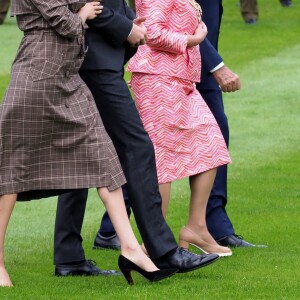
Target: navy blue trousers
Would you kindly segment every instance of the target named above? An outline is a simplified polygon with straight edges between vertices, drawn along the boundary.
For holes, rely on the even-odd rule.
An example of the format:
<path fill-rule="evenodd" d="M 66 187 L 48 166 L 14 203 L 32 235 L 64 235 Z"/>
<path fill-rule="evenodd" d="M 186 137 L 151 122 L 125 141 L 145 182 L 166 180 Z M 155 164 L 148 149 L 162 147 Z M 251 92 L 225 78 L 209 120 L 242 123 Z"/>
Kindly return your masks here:
<path fill-rule="evenodd" d="M 218 167 L 216 176 L 211 193 L 209 199 L 207 207 L 206 216 L 206 220 L 208 229 L 212 236 L 216 239 L 230 235 L 234 233 L 234 229 L 232 224 L 228 216 L 225 208 L 227 203 L 227 165 L 223 165 L 225 166 Z M 225 114 L 221 90 L 213 89 L 207 90 L 200 90 L 201 95 L 207 104 L 214 116 L 221 130 L 223 136 L 226 143 L 227 147 L 229 146 L 229 129 L 227 117 Z"/>

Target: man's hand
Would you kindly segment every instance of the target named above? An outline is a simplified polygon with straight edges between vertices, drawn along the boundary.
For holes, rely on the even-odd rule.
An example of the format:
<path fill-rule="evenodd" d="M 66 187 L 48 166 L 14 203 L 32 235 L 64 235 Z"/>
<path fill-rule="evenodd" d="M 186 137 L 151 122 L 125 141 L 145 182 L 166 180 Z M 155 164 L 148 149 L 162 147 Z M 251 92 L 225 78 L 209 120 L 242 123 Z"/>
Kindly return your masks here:
<path fill-rule="evenodd" d="M 219 69 L 213 72 L 213 75 L 220 87 L 223 92 L 233 92 L 239 90 L 241 87 L 239 76 L 231 71 L 228 67 L 224 65 Z"/>
<path fill-rule="evenodd" d="M 127 39 L 128 42 L 133 46 L 137 46 L 145 44 L 147 39 L 147 32 L 146 28 L 143 23 L 146 19 L 147 18 L 142 17 L 141 18 L 137 18 L 134 20 L 133 21 L 133 25 L 132 30 L 130 34 Z"/>

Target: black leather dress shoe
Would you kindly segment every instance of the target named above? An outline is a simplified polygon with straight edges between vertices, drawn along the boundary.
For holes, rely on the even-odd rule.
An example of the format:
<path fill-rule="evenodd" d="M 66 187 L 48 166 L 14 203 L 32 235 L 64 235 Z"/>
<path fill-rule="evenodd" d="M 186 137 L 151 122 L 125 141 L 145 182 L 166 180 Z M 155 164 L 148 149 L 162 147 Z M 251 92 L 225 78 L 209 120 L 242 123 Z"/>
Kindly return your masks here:
<path fill-rule="evenodd" d="M 178 269 L 178 273 L 183 273 L 195 270 L 202 267 L 206 266 L 214 262 L 219 259 L 219 255 L 215 254 L 210 254 L 198 255 L 188 251 L 186 249 L 179 247 L 169 252 L 165 255 L 157 259 L 152 260 L 159 269 L 167 269 L 174 268 Z"/>
<path fill-rule="evenodd" d="M 292 1 L 290 0 L 280 0 L 281 5 L 284 7 L 288 7 L 292 5 Z"/>
<path fill-rule="evenodd" d="M 222 246 L 233 247 L 254 247 L 265 248 L 268 246 L 266 245 L 258 245 L 252 244 L 244 240 L 243 237 L 235 234 L 233 234 L 216 240 L 218 244 Z"/>
<path fill-rule="evenodd" d="M 98 268 L 92 260 L 85 260 L 85 261 L 79 264 L 73 265 L 56 265 L 55 270 L 55 275 L 58 276 L 98 276 L 102 275 L 107 276 L 118 275 L 122 275 L 122 273 L 114 270 L 102 270 Z"/>
<path fill-rule="evenodd" d="M 94 243 L 93 249 L 106 249 L 119 250 L 121 249 L 121 245 L 119 240 L 116 234 L 110 237 L 105 237 L 103 236 L 98 232 L 95 238 Z"/>

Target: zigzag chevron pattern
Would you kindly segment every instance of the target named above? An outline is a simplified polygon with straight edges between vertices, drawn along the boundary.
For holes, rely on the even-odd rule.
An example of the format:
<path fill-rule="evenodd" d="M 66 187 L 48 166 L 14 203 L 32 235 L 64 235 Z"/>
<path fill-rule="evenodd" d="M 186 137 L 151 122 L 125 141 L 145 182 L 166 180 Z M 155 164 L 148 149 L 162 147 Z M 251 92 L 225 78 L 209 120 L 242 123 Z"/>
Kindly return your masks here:
<path fill-rule="evenodd" d="M 152 74 L 163 74 L 187 79 L 194 82 L 200 81 L 201 58 L 198 46 L 194 47 L 187 47 L 187 35 L 193 35 L 199 23 L 195 8 L 186 0 L 136 0 L 137 15 L 146 17 L 145 25 L 147 29 L 147 44 L 139 47 L 136 54 L 131 60 L 128 66 L 128 71 L 133 72 L 140 72 Z"/>
<path fill-rule="evenodd" d="M 137 15 L 146 17 L 145 25 L 147 29 L 148 40 L 146 45 L 139 47 L 137 52 L 128 64 L 128 71 L 133 72 L 131 83 L 138 109 L 145 128 L 154 144 L 159 183 L 164 183 L 203 172 L 230 162 L 228 151 L 220 130 L 212 114 L 193 83 L 199 81 L 200 77 L 201 61 L 199 47 L 187 47 L 187 34 L 193 34 L 199 23 L 196 11 L 187 0 L 136 0 Z"/>
<path fill-rule="evenodd" d="M 131 83 L 137 107 L 145 128 L 154 144 L 158 176 L 159 183 L 164 183 L 192 175 L 197 174 L 230 162 L 229 154 L 225 142 L 218 126 L 210 110 L 192 82 L 183 79 L 167 76 L 133 73 Z"/>

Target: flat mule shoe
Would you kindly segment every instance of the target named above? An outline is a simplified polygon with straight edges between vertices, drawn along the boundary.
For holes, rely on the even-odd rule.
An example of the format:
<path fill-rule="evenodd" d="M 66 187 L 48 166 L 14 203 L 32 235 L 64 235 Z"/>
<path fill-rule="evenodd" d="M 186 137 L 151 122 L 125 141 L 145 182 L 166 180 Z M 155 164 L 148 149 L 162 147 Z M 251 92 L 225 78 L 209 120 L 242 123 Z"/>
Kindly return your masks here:
<path fill-rule="evenodd" d="M 204 253 L 207 254 L 213 253 L 217 254 L 221 257 L 230 256 L 232 255 L 232 252 L 230 248 L 221 246 L 219 245 L 213 245 L 208 243 L 201 239 L 201 237 L 196 233 L 192 231 L 192 230 L 185 226 L 181 230 L 179 236 L 179 243 L 180 247 L 182 247 L 188 249 L 190 244 L 196 247 Z"/>

